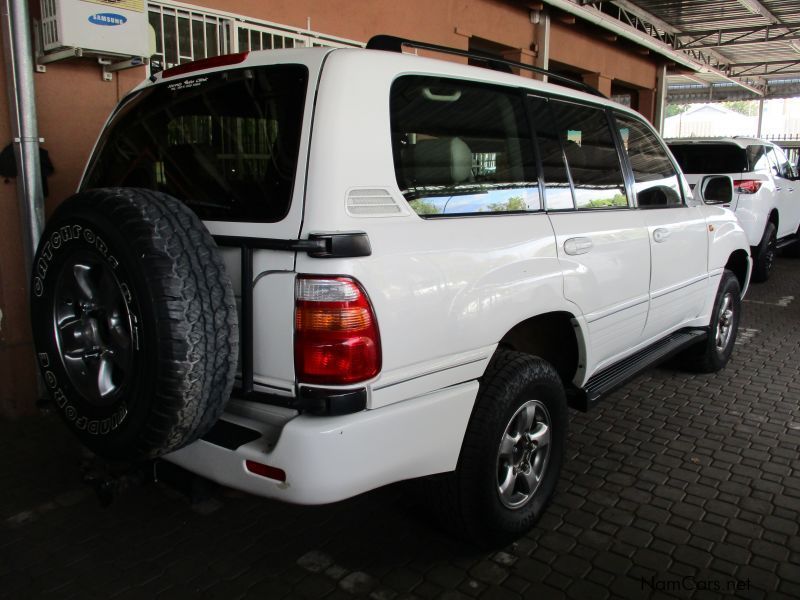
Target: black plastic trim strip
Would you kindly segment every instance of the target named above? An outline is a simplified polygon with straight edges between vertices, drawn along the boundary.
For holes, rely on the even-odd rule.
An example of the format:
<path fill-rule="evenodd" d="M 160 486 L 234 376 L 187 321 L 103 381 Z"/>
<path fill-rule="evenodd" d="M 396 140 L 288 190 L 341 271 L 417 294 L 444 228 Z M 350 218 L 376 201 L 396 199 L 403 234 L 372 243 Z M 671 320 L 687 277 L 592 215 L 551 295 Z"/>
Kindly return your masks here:
<path fill-rule="evenodd" d="M 248 401 L 282 407 L 321 416 L 335 416 L 355 413 L 366 409 L 367 393 L 365 388 L 346 390 L 319 388 L 300 386 L 298 396 L 292 397 L 256 391 L 252 391 L 246 394 L 235 390 L 233 396 Z"/>
<path fill-rule="evenodd" d="M 702 341 L 708 336 L 708 330 L 704 328 L 682 330 L 674 333 L 643 349 L 594 375 L 586 383 L 583 389 L 573 389 L 568 392 L 568 399 L 570 406 L 579 410 L 586 411 L 604 396 L 619 388 L 646 369 L 666 360 L 686 348 Z"/>
<path fill-rule="evenodd" d="M 352 233 L 318 234 L 311 234 L 308 239 L 283 239 L 220 235 L 213 236 L 218 245 L 228 247 L 242 247 L 250 250 L 257 249 L 297 252 L 304 252 L 314 258 L 343 258 L 371 256 L 371 246 L 367 234 L 363 232 L 354 232 Z"/>
<path fill-rule="evenodd" d="M 597 89 L 585 83 L 546 69 L 506 59 L 487 53 L 472 52 L 460 49 L 407 39 L 395 36 L 385 35 L 376 35 L 371 38 L 366 45 L 366 49 L 387 51 L 401 53 L 403 46 L 470 58 L 485 62 L 490 69 L 507 73 L 511 73 L 513 68 L 524 70 L 544 75 L 566 86 L 597 96 L 605 98 L 607 97 Z"/>
<path fill-rule="evenodd" d="M 262 435 L 259 431 L 242 426 L 220 418 L 214 425 L 209 432 L 202 437 L 203 441 L 231 450 L 235 450 L 244 445 L 260 438 Z"/>

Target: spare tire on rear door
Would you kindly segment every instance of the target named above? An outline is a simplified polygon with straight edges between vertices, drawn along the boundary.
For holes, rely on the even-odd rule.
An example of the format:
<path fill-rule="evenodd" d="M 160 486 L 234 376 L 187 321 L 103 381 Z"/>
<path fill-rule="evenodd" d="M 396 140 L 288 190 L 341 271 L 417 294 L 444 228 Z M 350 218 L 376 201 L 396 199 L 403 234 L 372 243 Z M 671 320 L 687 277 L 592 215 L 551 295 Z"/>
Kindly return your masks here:
<path fill-rule="evenodd" d="M 150 458 L 176 450 L 205 434 L 220 416 L 234 383 L 238 353 L 238 324 L 232 285 L 213 239 L 197 216 L 181 202 L 163 193 L 131 188 L 104 188 L 75 194 L 58 207 L 45 229 L 33 265 L 31 304 L 33 332 L 39 365 L 55 407 L 71 429 L 87 447 L 103 457 L 132 460 Z"/>

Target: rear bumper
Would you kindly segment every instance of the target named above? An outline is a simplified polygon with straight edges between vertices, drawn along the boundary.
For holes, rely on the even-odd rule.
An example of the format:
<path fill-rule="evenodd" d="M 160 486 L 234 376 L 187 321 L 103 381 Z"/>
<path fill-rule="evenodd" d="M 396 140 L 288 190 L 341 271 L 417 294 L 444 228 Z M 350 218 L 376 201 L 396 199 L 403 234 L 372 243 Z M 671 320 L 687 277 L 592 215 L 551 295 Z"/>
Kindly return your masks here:
<path fill-rule="evenodd" d="M 221 484 L 258 495 L 299 504 L 321 504 L 335 502 L 396 481 L 455 470 L 463 438 L 478 390 L 478 382 L 471 381 L 381 408 L 336 417 L 293 416 L 285 411 L 234 401 L 221 419 L 253 431 L 254 439 L 237 446 L 238 441 L 221 445 L 201 440 L 163 458 L 168 461 Z M 251 473 L 244 466 L 248 459 L 286 472 L 286 482 L 281 482 Z"/>

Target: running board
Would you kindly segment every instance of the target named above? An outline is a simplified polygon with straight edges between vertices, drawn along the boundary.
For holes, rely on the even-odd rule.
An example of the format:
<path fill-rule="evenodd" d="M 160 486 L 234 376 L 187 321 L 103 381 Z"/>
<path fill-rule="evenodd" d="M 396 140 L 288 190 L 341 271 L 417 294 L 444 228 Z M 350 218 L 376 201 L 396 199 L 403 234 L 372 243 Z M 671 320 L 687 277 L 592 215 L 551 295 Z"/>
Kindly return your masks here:
<path fill-rule="evenodd" d="M 583 389 L 575 389 L 570 392 L 568 397 L 570 406 L 579 410 L 586 411 L 593 406 L 604 396 L 623 385 L 646 369 L 664 361 L 685 349 L 706 339 L 708 334 L 707 329 L 692 329 L 676 332 L 594 375 L 588 380 Z"/>
<path fill-rule="evenodd" d="M 781 249 L 791 245 L 796 242 L 800 242 L 800 238 L 797 234 L 793 234 L 780 239 L 776 243 L 776 248 Z"/>

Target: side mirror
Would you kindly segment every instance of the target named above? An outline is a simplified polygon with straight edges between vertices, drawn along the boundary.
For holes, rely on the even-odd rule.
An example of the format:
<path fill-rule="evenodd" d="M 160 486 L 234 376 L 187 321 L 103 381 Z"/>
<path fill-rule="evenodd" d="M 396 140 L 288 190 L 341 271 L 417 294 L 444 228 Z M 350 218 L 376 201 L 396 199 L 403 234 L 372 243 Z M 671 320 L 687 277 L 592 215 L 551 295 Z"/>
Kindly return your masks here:
<path fill-rule="evenodd" d="M 729 204 L 732 202 L 734 193 L 733 182 L 730 176 L 716 175 L 704 177 L 699 184 L 700 196 L 703 202 L 707 204 Z"/>

